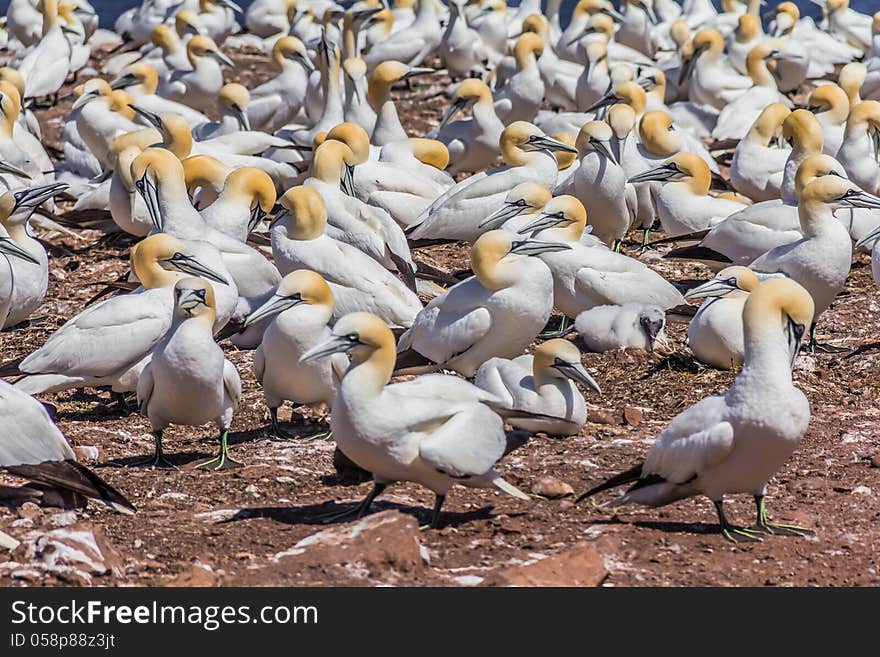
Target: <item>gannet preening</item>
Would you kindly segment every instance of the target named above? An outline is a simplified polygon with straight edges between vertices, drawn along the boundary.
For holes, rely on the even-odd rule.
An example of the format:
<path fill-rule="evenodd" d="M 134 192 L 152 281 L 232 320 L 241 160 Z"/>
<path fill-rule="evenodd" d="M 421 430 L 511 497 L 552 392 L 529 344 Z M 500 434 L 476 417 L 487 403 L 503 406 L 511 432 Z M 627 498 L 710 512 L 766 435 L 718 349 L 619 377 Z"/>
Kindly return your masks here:
<path fill-rule="evenodd" d="M 75 454 L 62 433 L 50 418 L 42 404 L 0 379 L 0 420 L 4 429 L 0 443 L 0 468 L 10 474 L 53 487 L 65 489 L 86 497 L 101 501 L 120 513 L 131 515 L 137 510 L 120 492 L 107 483 L 91 470 L 77 462 Z"/>
<path fill-rule="evenodd" d="M 685 295 L 685 299 L 707 298 L 690 321 L 688 328 L 688 345 L 698 360 L 718 369 L 731 369 L 743 363 L 744 347 L 742 317 L 743 307 L 749 295 L 759 284 L 759 279 L 748 267 L 734 266 L 722 270 L 711 280 L 688 291 Z"/>
<path fill-rule="evenodd" d="M 487 85 L 479 79 L 469 78 L 461 82 L 454 91 L 450 105 L 443 114 L 436 132 L 429 134 L 445 144 L 449 150 L 450 160 L 447 170 L 452 174 L 463 172 L 478 172 L 492 165 L 500 155 L 499 144 L 505 126 L 496 113 L 492 93 Z M 455 121 L 451 121 L 459 111 L 464 111 L 468 107 L 472 107 L 472 116 Z"/>
<path fill-rule="evenodd" d="M 132 247 L 131 266 L 142 287 L 129 294 L 113 297 L 85 309 L 66 322 L 39 348 L 28 355 L 18 366 L 19 374 L 25 375 L 14 384 L 16 388 L 28 394 L 50 393 L 83 386 L 111 386 L 115 392 L 134 391 L 141 371 L 149 360 L 150 353 L 171 325 L 173 302 L 172 286 L 185 274 L 203 276 L 224 285 L 226 280 L 192 256 L 188 245 L 168 235 L 157 234 Z"/>
<path fill-rule="evenodd" d="M 610 305 L 596 306 L 577 315 L 574 326 L 576 331 L 590 351 L 601 353 L 626 348 L 638 348 L 652 353 L 656 342 L 664 344 L 666 340 L 664 330 L 666 318 L 664 309 L 655 305 L 646 305 L 638 303 L 627 303 L 620 306 Z"/>
<path fill-rule="evenodd" d="M 815 306 L 815 314 L 811 326 L 810 342 L 812 347 L 817 346 L 815 330 L 819 316 L 830 306 L 834 298 L 843 288 L 850 269 L 852 258 L 852 243 L 847 229 L 834 217 L 834 211 L 843 208 L 863 208 L 880 209 L 880 199 L 863 191 L 850 181 L 838 175 L 826 175 L 812 181 L 803 188 L 799 198 L 798 213 L 803 236 L 800 240 L 772 249 L 751 263 L 750 268 L 757 273 L 781 273 L 801 284 L 812 296 Z"/>
<path fill-rule="evenodd" d="M 671 237 L 713 227 L 732 214 L 746 208 L 745 204 L 730 200 L 709 195 L 711 183 L 711 172 L 701 157 L 690 153 L 681 153 L 672 157 L 667 163 L 629 178 L 627 182 L 631 184 L 652 181 L 659 181 L 664 183 L 657 199 L 658 216 L 665 232 Z"/>
<path fill-rule="evenodd" d="M 244 243 L 248 236 L 273 209 L 276 199 L 276 191 L 272 179 L 263 171 L 250 167 L 241 167 L 233 171 L 225 178 L 221 192 L 212 203 L 199 212 L 208 225 Z"/>
<path fill-rule="evenodd" d="M 220 451 L 217 457 L 200 462 L 196 467 L 210 467 L 216 471 L 243 466 L 228 454 L 227 436 L 232 417 L 241 399 L 242 384 L 235 366 L 225 358 L 222 349 L 214 342 L 212 329 L 215 319 L 215 303 L 212 285 L 201 278 L 182 278 L 173 287 L 174 307 L 172 325 L 153 350 L 151 360 L 140 375 L 137 385 L 137 396 L 140 412 L 150 420 L 155 442 L 155 452 L 150 464 L 154 467 L 174 467 L 164 456 L 162 445 L 163 430 L 171 424 L 199 426 L 213 421 L 220 433 Z"/>
<path fill-rule="evenodd" d="M 730 167 L 730 181 L 735 190 L 757 202 L 770 200 L 779 198 L 785 165 L 791 153 L 791 149 L 778 145 L 782 141 L 782 124 L 792 111 L 782 103 L 771 103 L 765 107 L 746 134 L 736 147 Z"/>
<path fill-rule="evenodd" d="M 573 196 L 558 196 L 547 203 L 538 218 L 531 224 L 519 229 L 522 234 L 532 234 L 538 239 L 569 244 L 570 250 L 549 252 L 540 256 L 550 269 L 553 277 L 554 303 L 567 317 L 575 318 L 585 310 L 602 305 L 623 305 L 630 302 L 659 306 L 665 310 L 684 303 L 682 296 L 670 283 L 639 261 L 612 250 L 596 239 L 584 239 L 584 229 L 587 217 L 583 205 Z"/>
<path fill-rule="evenodd" d="M 181 103 L 200 111 L 210 111 L 215 105 L 217 96 L 223 84 L 221 66 L 235 67 L 234 62 L 221 52 L 213 40 L 206 36 L 199 35 L 191 38 L 186 46 L 187 56 L 192 70 L 180 70 L 172 72 L 169 78 L 160 85 L 159 91 L 162 96 Z"/>
<path fill-rule="evenodd" d="M 208 121 L 197 126 L 192 129 L 192 137 L 199 142 L 239 132 L 250 132 L 251 128 L 248 117 L 247 111 L 250 101 L 250 95 L 248 89 L 243 85 L 236 83 L 227 83 L 220 90 L 217 97 L 217 102 L 220 118 L 216 121 Z"/>
<path fill-rule="evenodd" d="M 549 417 L 531 418 L 514 418 L 509 420 L 511 425 L 531 432 L 542 432 L 551 435 L 573 435 L 578 433 L 586 421 L 586 406 L 583 395 L 576 386 L 576 382 L 590 388 L 601 394 L 600 387 L 582 364 L 580 351 L 575 345 L 565 339 L 554 339 L 544 342 L 536 348 L 533 355 L 524 355 L 513 359 L 491 358 L 481 365 L 475 376 L 474 384 L 505 401 L 506 407 L 513 411 L 526 411 Z"/>
<path fill-rule="evenodd" d="M 283 275 L 298 269 L 309 269 L 323 276 L 330 286 L 334 300 L 334 320 L 350 312 L 365 311 L 375 314 L 394 327 L 409 327 L 422 307 L 418 296 L 392 273 L 372 258 L 348 243 L 339 241 L 326 234 L 327 220 L 326 204 L 318 191 L 313 187 L 299 186 L 288 191 L 278 200 L 284 211 L 275 217 L 270 233 L 274 260 Z"/>
<path fill-rule="evenodd" d="M 300 358 L 310 349 L 327 341 L 331 336 L 329 324 L 333 314 L 333 293 L 324 278 L 312 271 L 301 269 L 287 274 L 271 298 L 246 319 L 244 327 L 269 320 L 260 345 L 254 353 L 254 373 L 263 388 L 264 398 L 271 415 L 272 429 L 276 436 L 290 438 L 280 427 L 278 421 L 278 409 L 287 399 L 296 404 L 323 406 L 325 410 L 332 406 L 338 381 L 348 367 L 348 359 L 340 353 L 330 358 L 301 362 Z"/>
<path fill-rule="evenodd" d="M 503 401 L 457 377 L 436 374 L 419 377 L 411 381 L 388 385 L 394 369 L 396 351 L 393 333 L 382 320 L 365 312 L 346 315 L 335 324 L 330 340 L 305 353 L 301 360 L 306 361 L 337 353 L 349 353 L 352 362 L 339 385 L 331 416 L 331 432 L 340 449 L 355 463 L 373 474 L 374 486 L 363 502 L 345 514 L 361 516 L 369 511 L 370 504 L 389 484 L 399 481 L 413 481 L 432 490 L 437 497 L 429 524 L 436 528 L 445 496 L 455 484 L 478 488 L 496 488 L 523 501 L 529 498 L 501 477 L 494 467 L 503 456 L 506 444 L 502 418 L 492 409 Z"/>
<path fill-rule="evenodd" d="M 533 182 L 542 184 L 551 189 L 555 186 L 558 174 L 558 165 L 553 153 L 557 151 L 576 153 L 576 149 L 547 136 L 535 126 L 526 122 L 515 122 L 505 128 L 500 139 L 500 149 L 506 165 L 477 174 L 454 185 L 442 195 L 407 229 L 410 239 L 457 239 L 474 241 L 480 233 L 479 224 L 502 204 L 504 197 L 511 188 L 522 182 Z"/>
<path fill-rule="evenodd" d="M 456 285 L 430 302 L 416 317 L 411 326 L 400 338 L 398 368 L 429 364 L 434 369 L 442 368 L 456 371 L 466 376 L 472 376 L 483 362 L 492 357 L 512 357 L 520 354 L 535 338 L 548 321 L 553 307 L 553 279 L 547 266 L 534 256 L 571 249 L 565 244 L 524 238 L 514 233 L 497 230 L 485 233 L 476 240 L 471 251 L 471 267 L 475 275 Z"/>
<path fill-rule="evenodd" d="M 67 183 L 56 183 L 49 185 L 35 186 L 7 192 L 0 196 L 0 225 L 8 238 L 18 247 L 29 256 L 29 259 L 13 258 L 8 260 L 11 275 L 9 279 L 12 291 L 8 312 L 0 324 L 0 328 L 9 328 L 26 320 L 42 303 L 46 293 L 48 282 L 48 257 L 45 249 L 39 241 L 28 234 L 29 219 L 39 205 L 68 188 Z"/>
<path fill-rule="evenodd" d="M 707 397 L 677 416 L 659 435 L 647 453 L 643 462 L 584 493 L 578 501 L 612 488 L 635 482 L 626 493 L 606 504 L 612 506 L 635 503 L 655 508 L 702 493 L 714 503 L 722 534 L 732 542 L 761 540 L 761 534 L 805 535 L 813 532 L 800 527 L 770 523 L 764 501 L 768 481 L 792 454 L 806 431 L 810 420 L 810 407 L 805 395 L 793 385 L 791 371 L 802 340 L 814 315 L 814 306 L 810 294 L 794 281 L 779 279 L 764 282 L 751 293 L 743 309 L 744 345 L 744 367 L 726 393 Z M 729 523 L 723 509 L 724 494 L 749 493 L 754 496 L 757 508 L 756 524 L 751 529 Z"/>

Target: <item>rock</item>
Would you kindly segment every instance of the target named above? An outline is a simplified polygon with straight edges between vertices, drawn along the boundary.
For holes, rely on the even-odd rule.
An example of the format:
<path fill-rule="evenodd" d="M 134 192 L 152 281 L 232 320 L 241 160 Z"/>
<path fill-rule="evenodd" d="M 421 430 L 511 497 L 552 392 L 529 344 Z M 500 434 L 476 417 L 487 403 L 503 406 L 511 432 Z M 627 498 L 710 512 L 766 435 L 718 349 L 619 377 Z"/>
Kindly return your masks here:
<path fill-rule="evenodd" d="M 625 424 L 634 427 L 638 426 L 643 421 L 643 413 L 640 409 L 630 406 L 626 406 L 623 411 L 623 419 Z"/>
<path fill-rule="evenodd" d="M 357 483 L 372 480 L 372 475 L 351 460 L 337 447 L 334 452 L 333 457 L 333 465 L 339 477 L 346 482 Z"/>
<path fill-rule="evenodd" d="M 551 476 L 545 476 L 534 482 L 531 488 L 532 493 L 550 499 L 559 499 L 574 494 L 574 489 L 569 484 Z"/>
<path fill-rule="evenodd" d="M 368 580 L 393 581 L 396 572 L 420 572 L 424 567 L 423 555 L 418 538 L 420 533 L 417 520 L 412 516 L 391 510 L 370 515 L 357 521 L 333 526 L 303 538 L 291 547 L 274 555 L 269 566 L 253 573 L 245 583 L 249 585 L 280 585 L 313 580 L 315 576 L 305 579 L 304 570 L 316 570 L 328 574 L 328 581 L 339 582 L 346 577 L 356 580 Z"/>
<path fill-rule="evenodd" d="M 870 466 L 873 468 L 880 468 L 880 453 L 873 455 L 870 459 Z"/>
<path fill-rule="evenodd" d="M 488 575 L 483 583 L 484 586 L 571 587 L 591 587 L 598 586 L 608 574 L 602 556 L 595 547 L 588 543 L 580 543 L 570 550 L 523 566 L 516 566 L 500 569 Z"/>
<path fill-rule="evenodd" d="M 196 587 L 203 588 L 216 586 L 219 578 L 211 565 L 196 561 L 189 570 L 185 570 L 165 585 L 167 587 Z"/>
<path fill-rule="evenodd" d="M 28 566 L 68 579 L 82 580 L 87 583 L 91 582 L 93 576 L 108 575 L 123 576 L 124 570 L 122 558 L 103 533 L 100 528 L 89 523 L 81 523 L 53 530 L 27 543 Z"/>
<path fill-rule="evenodd" d="M 18 540 L 2 531 L 0 531 L 0 547 L 9 550 L 14 550 L 21 544 Z"/>
<path fill-rule="evenodd" d="M 57 513 L 47 516 L 46 521 L 49 526 L 58 528 L 70 526 L 77 521 L 77 516 L 75 512 L 71 511 L 67 511 L 65 512 Z"/>
<path fill-rule="evenodd" d="M 611 411 L 600 409 L 591 409 L 588 409 L 587 418 L 588 422 L 600 424 L 613 425 L 619 424 L 619 421 Z"/>
<path fill-rule="evenodd" d="M 17 508 L 17 513 L 20 518 L 31 519 L 32 521 L 38 518 L 42 515 L 42 511 L 38 505 L 33 502 L 26 502 Z"/>
<path fill-rule="evenodd" d="M 96 461 L 100 459 L 101 451 L 99 447 L 95 446 L 75 446 L 74 451 L 78 461 Z"/>
<path fill-rule="evenodd" d="M 873 494 L 872 489 L 864 485 L 860 485 L 855 488 L 852 491 L 853 494 L 856 494 L 869 496 Z"/>

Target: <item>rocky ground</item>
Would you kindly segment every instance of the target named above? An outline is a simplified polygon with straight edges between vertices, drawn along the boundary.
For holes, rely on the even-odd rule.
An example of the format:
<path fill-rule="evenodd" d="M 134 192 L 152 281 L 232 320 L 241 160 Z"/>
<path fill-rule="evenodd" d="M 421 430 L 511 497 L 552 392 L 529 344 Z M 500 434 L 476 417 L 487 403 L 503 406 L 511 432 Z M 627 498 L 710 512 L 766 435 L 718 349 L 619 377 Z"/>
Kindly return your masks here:
<path fill-rule="evenodd" d="M 434 499 L 430 492 L 410 484 L 393 485 L 374 505 L 374 514 L 356 523 L 323 525 L 320 516 L 361 498 L 371 486 L 346 469 L 335 469 L 333 442 L 271 439 L 260 389 L 251 375 L 251 354 L 226 347 L 244 380 L 244 397 L 231 429 L 233 455 L 247 464 L 243 469 L 215 474 L 194 470 L 190 464 L 216 450 L 216 437 L 210 428 L 172 428 L 165 436 L 178 470 L 158 471 L 129 466 L 152 453 L 148 421 L 135 413 L 119 412 L 106 393 L 88 389 L 48 397 L 58 423 L 85 463 L 130 497 L 140 511 L 133 517 L 118 515 L 92 502 L 86 509 L 59 509 L 60 500 L 18 487 L 24 482 L 0 475 L 0 527 L 23 543 L 14 552 L 0 548 L 0 585 L 494 585 L 517 584 L 629 586 L 648 585 L 877 585 L 880 556 L 880 408 L 880 306 L 866 255 L 856 255 L 849 283 L 821 324 L 821 336 L 854 349 L 848 355 L 802 354 L 795 367 L 795 382 L 810 398 L 813 414 L 810 428 L 798 451 L 770 484 L 770 515 L 815 528 L 813 539 L 772 537 L 759 544 L 731 545 L 719 535 L 712 504 L 702 499 L 681 502 L 663 509 L 608 512 L 589 503 L 573 506 L 573 495 L 639 460 L 655 436 L 675 414 L 706 395 L 725 389 L 734 374 L 708 369 L 695 362 L 684 343 L 685 327 L 670 328 L 670 348 L 650 354 L 640 351 L 584 355 L 584 362 L 603 388 L 602 396 L 587 392 L 591 418 L 580 435 L 558 440 L 539 435 L 504 460 L 499 468 L 509 481 L 535 495 L 527 503 L 490 491 L 455 489 L 447 500 L 441 530 L 420 531 Z M 50 286 L 39 322 L 0 335 L 0 360 L 5 361 L 33 351 L 96 291 L 95 282 L 113 279 L 127 267 L 128 239 L 87 230 L 52 240 Z M 423 134 L 440 116 L 444 78 L 432 86 L 401 90 L 401 112 L 412 134 Z M 420 259 L 453 269 L 467 265 L 467 248 L 459 245 L 422 250 Z M 240 51 L 234 77 L 250 86 L 268 75 L 262 56 Z M 708 269 L 662 261 L 656 251 L 642 256 L 670 279 L 708 278 Z M 48 142 L 58 146 L 67 103 L 38 113 Z M 321 425 L 286 411 L 287 429 L 303 437 L 316 432 Z M 729 514 L 744 523 L 752 521 L 752 500 L 731 499 Z"/>

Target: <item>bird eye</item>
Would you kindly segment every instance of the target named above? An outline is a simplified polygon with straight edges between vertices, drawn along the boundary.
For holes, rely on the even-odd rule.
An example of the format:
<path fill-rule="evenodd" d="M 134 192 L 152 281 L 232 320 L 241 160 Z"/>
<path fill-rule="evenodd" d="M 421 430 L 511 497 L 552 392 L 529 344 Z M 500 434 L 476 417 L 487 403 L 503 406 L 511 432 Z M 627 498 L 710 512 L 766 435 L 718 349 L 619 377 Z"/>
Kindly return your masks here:
<path fill-rule="evenodd" d="M 518 199 L 515 203 L 516 206 L 521 207 L 525 207 L 527 204 L 525 199 Z"/>
<path fill-rule="evenodd" d="M 736 278 L 734 277 L 730 277 L 732 278 L 727 279 L 726 283 L 732 287 L 738 287 L 738 282 Z"/>
<path fill-rule="evenodd" d="M 349 342 L 355 343 L 359 342 L 359 336 L 358 334 L 353 332 L 347 335 L 346 338 Z"/>

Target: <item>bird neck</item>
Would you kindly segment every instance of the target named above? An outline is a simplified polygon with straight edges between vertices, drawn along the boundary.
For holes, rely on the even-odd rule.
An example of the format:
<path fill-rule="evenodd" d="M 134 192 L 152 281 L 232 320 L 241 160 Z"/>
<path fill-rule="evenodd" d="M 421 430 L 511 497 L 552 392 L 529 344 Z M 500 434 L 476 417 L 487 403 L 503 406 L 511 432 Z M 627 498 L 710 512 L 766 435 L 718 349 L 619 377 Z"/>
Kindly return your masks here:
<path fill-rule="evenodd" d="M 353 359 L 342 380 L 341 388 L 356 391 L 358 395 L 370 398 L 378 397 L 391 379 L 396 358 L 396 352 L 393 344 L 374 349 L 370 355 L 364 360 Z"/>
<path fill-rule="evenodd" d="M 390 140 L 391 142 L 408 138 L 400 120 L 394 101 L 389 98 L 378 108 L 377 119 L 371 140 L 371 144 L 378 146 L 385 145 L 389 140 L 386 136 L 390 133 L 395 136 Z M 377 137 L 382 138 L 384 143 L 380 144 L 375 141 Z"/>
<path fill-rule="evenodd" d="M 747 61 L 747 73 L 752 80 L 755 86 L 761 86 L 773 88 L 777 87 L 776 81 L 769 69 L 765 59 L 760 58 Z"/>
<path fill-rule="evenodd" d="M 43 0 L 42 23 L 42 33 L 44 37 L 52 30 L 59 26 L 58 5 L 57 0 Z"/>
<path fill-rule="evenodd" d="M 841 225 L 834 216 L 833 211 L 828 205 L 820 201 L 802 199 L 798 205 L 798 213 L 801 230 L 805 237 L 817 236 L 833 226 L 837 225 Z"/>
<path fill-rule="evenodd" d="M 753 321 L 746 323 L 744 333 L 744 362 L 742 371 L 736 378 L 732 388 L 747 386 L 751 388 L 759 384 L 762 388 L 782 386 L 790 387 L 792 383 L 790 353 L 785 333 L 780 327 L 778 317 L 771 317 L 759 322 Z"/>
<path fill-rule="evenodd" d="M 191 132 L 186 126 L 182 125 L 171 128 L 167 128 L 162 131 L 164 136 L 164 147 L 170 151 L 180 159 L 188 157 L 191 153 L 193 144 L 193 140 Z"/>
<path fill-rule="evenodd" d="M 165 269 L 154 259 L 144 263 L 132 262 L 132 269 L 135 275 L 144 287 L 148 289 L 169 288 L 174 286 L 178 280 L 184 278 L 183 274 L 170 271 Z"/>

